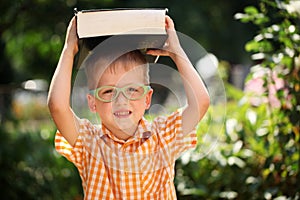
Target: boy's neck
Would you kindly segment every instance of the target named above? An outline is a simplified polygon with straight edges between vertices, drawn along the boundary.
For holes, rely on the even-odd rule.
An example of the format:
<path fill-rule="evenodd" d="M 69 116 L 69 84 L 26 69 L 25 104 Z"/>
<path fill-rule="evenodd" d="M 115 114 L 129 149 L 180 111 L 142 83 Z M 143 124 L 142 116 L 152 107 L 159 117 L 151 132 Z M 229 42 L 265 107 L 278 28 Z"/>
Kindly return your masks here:
<path fill-rule="evenodd" d="M 138 127 L 135 127 L 131 129 L 121 130 L 123 129 L 113 129 L 113 130 L 108 128 L 108 127 L 105 126 L 110 132 L 112 135 L 118 139 L 123 141 L 126 142 L 126 141 L 134 136 L 135 136 L 136 132 Z"/>

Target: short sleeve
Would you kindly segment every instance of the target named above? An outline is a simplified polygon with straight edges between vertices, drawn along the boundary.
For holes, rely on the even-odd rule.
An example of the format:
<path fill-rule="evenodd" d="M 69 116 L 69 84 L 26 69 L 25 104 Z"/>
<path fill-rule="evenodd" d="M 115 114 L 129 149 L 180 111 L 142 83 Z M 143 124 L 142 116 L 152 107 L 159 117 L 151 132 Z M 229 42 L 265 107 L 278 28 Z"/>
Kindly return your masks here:
<path fill-rule="evenodd" d="M 89 137 L 84 134 L 91 133 L 87 131 L 82 131 L 84 130 L 88 130 L 91 125 L 91 123 L 87 120 L 80 120 L 79 123 L 79 133 L 78 137 L 75 142 L 74 146 L 70 145 L 68 142 L 59 131 L 56 132 L 55 139 L 55 147 L 57 152 L 66 158 L 70 161 L 75 164 L 79 171 L 81 170 L 84 164 L 87 151 L 86 152 L 87 145 L 84 145 L 85 140 L 86 141 L 85 137 Z"/>
<path fill-rule="evenodd" d="M 174 158 L 177 159 L 184 152 L 188 150 L 196 147 L 197 141 L 196 127 L 190 132 L 187 134 L 183 134 L 182 127 L 182 110 L 177 110 L 168 116 L 155 118 L 154 124 L 155 123 L 158 130 L 157 130 L 165 142 L 165 145 L 167 145 L 173 154 Z"/>

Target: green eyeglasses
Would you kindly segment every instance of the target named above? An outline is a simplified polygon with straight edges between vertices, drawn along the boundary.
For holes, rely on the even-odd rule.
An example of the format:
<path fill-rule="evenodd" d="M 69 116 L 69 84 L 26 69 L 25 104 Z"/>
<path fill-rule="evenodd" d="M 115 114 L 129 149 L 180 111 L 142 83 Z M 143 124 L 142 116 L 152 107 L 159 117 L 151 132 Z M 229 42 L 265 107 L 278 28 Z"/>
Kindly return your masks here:
<path fill-rule="evenodd" d="M 113 101 L 119 96 L 120 92 L 129 100 L 138 100 L 144 97 L 146 94 L 151 88 L 150 86 L 144 85 L 135 84 L 131 84 L 124 87 L 120 88 L 113 86 L 102 86 L 99 88 L 90 91 L 90 94 L 94 95 L 97 99 L 103 102 L 111 102 Z"/>

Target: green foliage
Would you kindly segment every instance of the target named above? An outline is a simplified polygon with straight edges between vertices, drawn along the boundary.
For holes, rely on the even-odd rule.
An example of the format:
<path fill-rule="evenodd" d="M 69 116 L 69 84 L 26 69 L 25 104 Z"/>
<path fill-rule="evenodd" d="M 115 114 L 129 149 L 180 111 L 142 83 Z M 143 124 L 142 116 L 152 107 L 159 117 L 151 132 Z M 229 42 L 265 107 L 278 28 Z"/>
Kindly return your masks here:
<path fill-rule="evenodd" d="M 11 122 L 10 126 L 11 131 L 4 130 L 2 125 L 0 128 L 0 168 L 0 187 L 3 192 L 2 199 L 70 199 L 81 198 L 82 192 L 78 173 L 74 166 L 56 153 L 53 146 L 53 130 L 49 127 L 44 127 L 38 132 L 22 132 L 21 128 L 22 125 L 15 122 Z"/>
<path fill-rule="evenodd" d="M 232 88 L 226 87 L 229 101 L 227 105 L 227 112 L 224 130 L 215 149 L 206 157 L 202 159 L 193 159 L 197 153 L 197 151 L 189 155 L 190 163 L 182 160 L 177 163 L 177 176 L 176 181 L 180 199 L 300 199 L 300 140 L 300 98 L 299 94 L 300 72 L 300 39 L 299 14 L 289 11 L 289 1 L 281 1 L 261 0 L 258 8 L 252 6 L 245 8 L 244 13 L 235 15 L 242 22 L 247 23 L 251 22 L 259 28 L 257 36 L 246 44 L 246 50 L 253 53 L 253 57 L 262 70 L 266 72 L 262 78 L 264 91 L 258 98 L 267 99 L 266 103 L 254 106 L 251 103 L 252 95 L 248 93 L 238 101 L 234 97 L 241 93 Z M 280 104 L 275 106 L 271 101 L 270 97 L 273 93 Z M 255 73 L 251 73 L 247 79 L 257 78 Z M 283 86 L 278 87 L 279 81 L 283 81 Z"/>
<path fill-rule="evenodd" d="M 300 100 L 300 90 L 299 86 L 300 78 L 299 76 L 300 72 L 300 35 L 299 13 L 297 13 L 297 8 L 292 12 L 289 6 L 295 6 L 292 1 L 277 1 L 277 3 L 265 0 L 260 3 L 260 11 L 268 20 L 256 24 L 261 27 L 260 28 L 258 35 L 246 45 L 246 50 L 256 53 L 264 54 L 260 64 L 262 67 L 270 70 L 270 74 L 278 74 L 278 77 L 285 79 L 284 86 L 276 91 L 276 95 L 280 102 L 280 106 L 275 108 L 269 105 L 270 118 L 271 124 L 267 132 L 273 136 L 275 141 L 278 142 L 279 150 L 281 154 L 281 158 L 278 164 L 282 169 L 288 167 L 295 169 L 296 165 L 299 169 L 299 161 L 297 164 L 297 160 L 291 160 L 291 157 L 298 158 L 300 149 L 299 142 L 300 108 L 299 110 Z M 267 88 L 271 84 L 276 84 L 276 81 L 272 75 L 264 79 L 264 84 Z M 248 20 L 254 23 L 257 23 L 252 20 Z M 268 95 L 270 91 L 266 90 Z"/>
<path fill-rule="evenodd" d="M 182 158 L 177 162 L 176 169 L 176 182 L 179 199 L 269 199 L 277 197 L 282 197 L 295 199 L 299 197 L 299 150 L 293 138 L 286 139 L 273 124 L 269 108 L 265 105 L 254 107 L 249 103 L 249 99 L 245 97 L 238 102 L 233 101 L 227 102 L 227 112 L 225 126 L 215 148 L 205 157 L 201 159 L 197 159 L 198 151 L 192 152 L 189 156 L 189 162 Z M 237 95 L 242 92 L 236 90 Z M 278 110 L 274 115 L 280 114 Z M 206 124 L 206 118 L 202 123 Z M 284 155 L 287 151 L 289 155 Z M 202 132 L 202 128 L 198 131 Z"/>

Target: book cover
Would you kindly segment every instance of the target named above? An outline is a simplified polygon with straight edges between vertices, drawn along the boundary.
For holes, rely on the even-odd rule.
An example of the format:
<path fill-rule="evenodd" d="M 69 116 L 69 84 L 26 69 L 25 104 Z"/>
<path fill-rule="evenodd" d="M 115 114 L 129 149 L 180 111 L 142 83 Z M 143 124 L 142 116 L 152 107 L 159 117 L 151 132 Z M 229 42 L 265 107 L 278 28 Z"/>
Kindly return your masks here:
<path fill-rule="evenodd" d="M 136 8 L 126 9 L 122 9 L 96 9 L 90 10 L 76 11 L 77 21 L 77 30 L 79 38 L 85 38 L 101 36 L 129 34 L 127 33 L 130 32 L 130 34 L 156 34 L 160 35 L 166 33 L 165 28 L 165 16 L 167 12 L 167 9 L 153 8 L 145 9 L 147 8 L 140 9 Z"/>
<path fill-rule="evenodd" d="M 144 52 L 146 49 L 155 48 L 161 48 L 164 44 L 167 38 L 167 34 L 165 28 L 165 16 L 168 9 L 137 9 L 135 8 L 131 9 L 127 9 L 93 10 L 74 11 L 77 18 L 77 31 L 79 39 L 79 53 L 77 61 L 78 68 L 91 50 L 101 43 L 106 42 L 105 45 L 120 46 L 120 48 L 131 50 L 139 49 Z M 146 59 L 150 62 L 154 62 L 156 57 L 145 55 Z M 103 27 L 106 27 L 103 32 Z"/>

